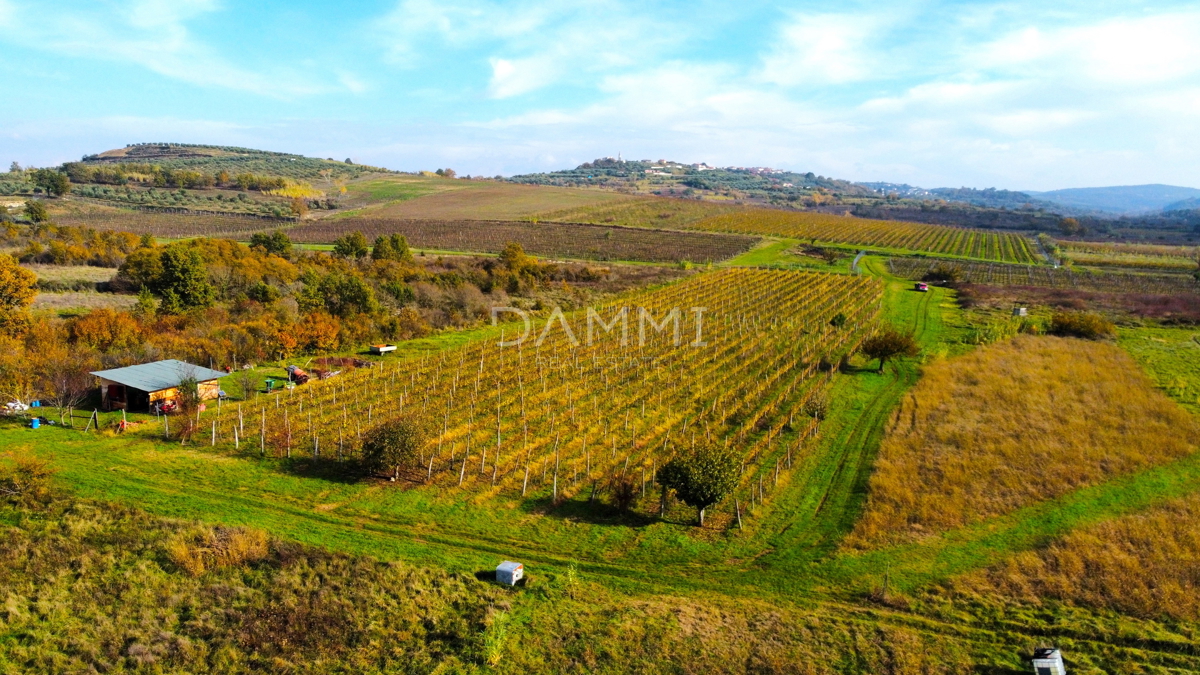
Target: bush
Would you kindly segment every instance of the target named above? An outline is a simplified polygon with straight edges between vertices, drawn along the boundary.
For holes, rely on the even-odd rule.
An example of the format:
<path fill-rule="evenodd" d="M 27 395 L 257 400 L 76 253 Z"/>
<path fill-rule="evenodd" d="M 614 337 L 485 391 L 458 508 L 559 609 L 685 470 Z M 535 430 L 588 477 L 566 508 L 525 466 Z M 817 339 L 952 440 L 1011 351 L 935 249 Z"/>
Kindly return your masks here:
<path fill-rule="evenodd" d="M 18 457 L 11 468 L 0 470 L 0 497 L 20 505 L 29 506 L 47 503 L 53 495 L 51 481 L 54 471 L 46 461 L 29 457 Z"/>
<path fill-rule="evenodd" d="M 938 263 L 929 270 L 923 277 L 922 281 L 945 284 L 954 284 L 960 282 L 963 276 L 963 272 L 961 268 L 955 265 L 944 263 Z"/>
<path fill-rule="evenodd" d="M 1115 332 L 1115 326 L 1098 314 L 1089 312 L 1056 312 L 1052 318 L 1049 332 L 1054 335 L 1069 337 L 1074 337 L 1094 340 L 1113 336 Z"/>
<path fill-rule="evenodd" d="M 412 466 L 416 464 L 429 438 L 429 432 L 424 422 L 416 417 L 402 417 L 379 425 L 368 431 L 363 441 L 361 464 L 365 474 L 375 474 L 390 469 L 393 480 L 399 477 L 399 471 L 402 466 Z"/>
<path fill-rule="evenodd" d="M 164 545 L 167 556 L 175 565 L 192 576 L 199 576 L 209 569 L 241 566 L 266 559 L 270 552 L 268 535 L 260 530 L 217 526 L 203 528 L 199 533 L 180 533 L 167 540 Z"/>

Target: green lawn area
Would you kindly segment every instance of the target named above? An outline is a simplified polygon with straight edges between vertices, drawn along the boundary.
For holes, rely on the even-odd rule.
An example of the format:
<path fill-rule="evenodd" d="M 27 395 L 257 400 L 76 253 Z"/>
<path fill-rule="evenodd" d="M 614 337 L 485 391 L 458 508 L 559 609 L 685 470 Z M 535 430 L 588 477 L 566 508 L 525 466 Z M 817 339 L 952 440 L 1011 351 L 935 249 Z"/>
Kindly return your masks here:
<path fill-rule="evenodd" d="M 1121 327 L 1118 332 L 1118 344 L 1135 357 L 1162 390 L 1194 413 L 1200 413 L 1200 327 Z"/>

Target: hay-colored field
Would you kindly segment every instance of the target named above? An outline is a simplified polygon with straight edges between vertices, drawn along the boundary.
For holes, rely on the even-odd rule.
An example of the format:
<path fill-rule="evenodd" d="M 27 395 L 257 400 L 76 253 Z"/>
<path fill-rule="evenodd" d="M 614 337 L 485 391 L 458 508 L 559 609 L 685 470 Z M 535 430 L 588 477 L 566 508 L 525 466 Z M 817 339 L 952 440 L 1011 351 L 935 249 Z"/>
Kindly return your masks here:
<path fill-rule="evenodd" d="M 37 274 L 39 281 L 62 282 L 67 283 L 80 281 L 94 283 L 110 281 L 116 273 L 116 269 L 110 268 L 82 265 L 69 266 L 38 264 L 23 265 Z"/>
<path fill-rule="evenodd" d="M 109 293 L 87 292 L 44 292 L 38 293 L 32 305 L 33 311 L 46 310 L 61 313 L 79 312 L 102 308 L 125 309 L 130 309 L 137 303 L 137 296 Z"/>
<path fill-rule="evenodd" d="M 516 220 L 530 218 L 541 212 L 626 201 L 634 198 L 621 194 L 602 191 L 526 185 L 489 181 L 454 180 L 441 178 L 405 176 L 374 179 L 349 186 L 348 191 L 358 199 L 384 203 L 364 205 L 353 214 L 377 218 L 493 220 Z"/>
<path fill-rule="evenodd" d="M 1041 549 L 1021 552 L 1004 563 L 989 569 L 976 571 L 954 580 L 956 590 L 976 595 L 1002 594 L 1031 604 L 1041 604 L 1044 599 L 1053 598 L 1148 618 L 1170 617 L 1174 619 L 1195 620 L 1200 617 L 1200 519 L 1200 495 L 1193 494 L 1135 514 L 1100 523 L 1071 532 Z"/>
<path fill-rule="evenodd" d="M 903 401 L 881 446 L 864 513 L 844 545 L 855 548 L 871 548 L 910 541 L 1003 514 L 1110 478 L 1187 456 L 1200 444 L 1200 423 L 1160 392 L 1129 355 L 1112 344 L 1050 337 L 1022 336 L 927 366 L 922 380 Z"/>

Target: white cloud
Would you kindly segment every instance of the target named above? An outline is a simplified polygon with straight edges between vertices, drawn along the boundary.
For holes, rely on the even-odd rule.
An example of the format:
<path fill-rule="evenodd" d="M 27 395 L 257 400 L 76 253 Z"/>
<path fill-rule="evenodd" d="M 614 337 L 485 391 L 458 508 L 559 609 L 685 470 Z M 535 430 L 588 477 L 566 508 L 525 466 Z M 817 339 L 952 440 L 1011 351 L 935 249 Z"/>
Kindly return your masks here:
<path fill-rule="evenodd" d="M 32 6 L 16 6 L 9 0 L 0 0 L 8 3 L 11 29 L 6 37 L 31 49 L 46 49 L 58 54 L 123 62 L 146 68 L 163 76 L 200 86 L 224 88 L 279 98 L 285 98 L 353 88 L 345 82 L 338 85 L 316 81 L 311 75 L 285 67 L 259 71 L 235 65 L 217 51 L 194 37 L 186 22 L 221 8 L 215 0 L 141 0 L 131 3 L 119 12 L 105 12 L 95 9 L 65 10 L 52 21 L 46 21 Z"/>
<path fill-rule="evenodd" d="M 387 57 L 395 64 L 412 68 L 427 63 L 439 49 L 467 52 L 466 58 L 473 59 L 482 51 L 491 70 L 487 93 L 491 98 L 509 98 L 565 82 L 582 84 L 584 78 L 633 67 L 642 62 L 657 58 L 669 46 L 686 41 L 690 28 L 659 20 L 646 7 L 621 0 L 568 3 L 533 0 L 515 3 L 497 3 L 462 1 L 402 0 L 392 12 L 380 22 Z"/>
<path fill-rule="evenodd" d="M 1089 25 L 1074 26 L 1044 30 L 1034 26 L 1010 33 L 980 50 L 980 62 L 983 67 L 1008 72 L 1020 72 L 1067 78 L 1082 78 L 1095 82 L 1120 86 L 1171 82 L 1200 73 L 1200 12 L 1188 12 L 1133 18 L 1110 19 Z"/>
<path fill-rule="evenodd" d="M 870 78 L 874 70 L 880 67 L 876 55 L 869 45 L 875 42 L 882 26 L 881 19 L 855 14 L 798 15 L 791 23 L 783 27 L 774 48 L 764 57 L 760 77 L 765 81 L 787 86 L 810 84 L 837 84 L 854 82 Z"/>

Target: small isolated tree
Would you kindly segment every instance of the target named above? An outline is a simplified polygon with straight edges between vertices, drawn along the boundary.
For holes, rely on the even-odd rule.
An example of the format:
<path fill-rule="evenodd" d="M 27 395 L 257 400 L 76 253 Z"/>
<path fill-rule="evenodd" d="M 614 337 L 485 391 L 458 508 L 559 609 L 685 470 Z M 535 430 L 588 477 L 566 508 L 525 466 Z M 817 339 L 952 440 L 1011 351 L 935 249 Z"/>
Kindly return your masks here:
<path fill-rule="evenodd" d="M 290 258 L 292 251 L 293 245 L 289 237 L 281 230 L 276 230 L 270 233 L 256 233 L 251 236 L 250 243 L 251 247 L 261 247 L 268 253 L 285 258 Z"/>
<path fill-rule="evenodd" d="M 698 510 L 698 524 L 703 527 L 706 508 L 721 501 L 736 488 L 739 473 L 740 461 L 733 449 L 725 445 L 704 444 L 673 458 L 658 471 L 657 478 L 665 490 L 672 489 L 680 500 Z"/>
<path fill-rule="evenodd" d="M 338 255 L 349 258 L 361 259 L 367 255 L 369 251 L 368 242 L 362 232 L 356 231 L 345 235 L 335 240 L 334 245 L 334 252 Z"/>
<path fill-rule="evenodd" d="M 863 342 L 860 348 L 861 352 L 870 359 L 879 359 L 879 373 L 883 373 L 886 362 L 890 359 L 905 356 L 912 357 L 920 354 L 920 347 L 912 335 L 904 332 L 889 324 L 880 329 L 872 336 Z"/>
<path fill-rule="evenodd" d="M 188 375 L 180 379 L 177 396 L 178 412 L 181 418 L 181 423 L 176 426 L 177 437 L 184 443 L 188 440 L 198 431 L 198 416 L 201 397 L 198 381 L 194 375 Z"/>
<path fill-rule="evenodd" d="M 24 214 L 31 222 L 38 223 L 49 221 L 49 214 L 43 202 L 39 200 L 30 199 L 25 202 L 24 207 Z"/>
<path fill-rule="evenodd" d="M 364 471 L 371 475 L 390 469 L 393 481 L 398 478 L 401 467 L 416 465 L 429 438 L 429 433 L 425 423 L 421 419 L 414 417 L 402 417 L 375 426 L 364 435 L 361 462 Z"/>
<path fill-rule="evenodd" d="M 34 184 L 42 189 L 48 194 L 54 196 L 60 196 L 69 192 L 71 188 L 71 184 L 67 175 L 51 169 L 39 169 L 34 172 L 33 179 Z"/>

